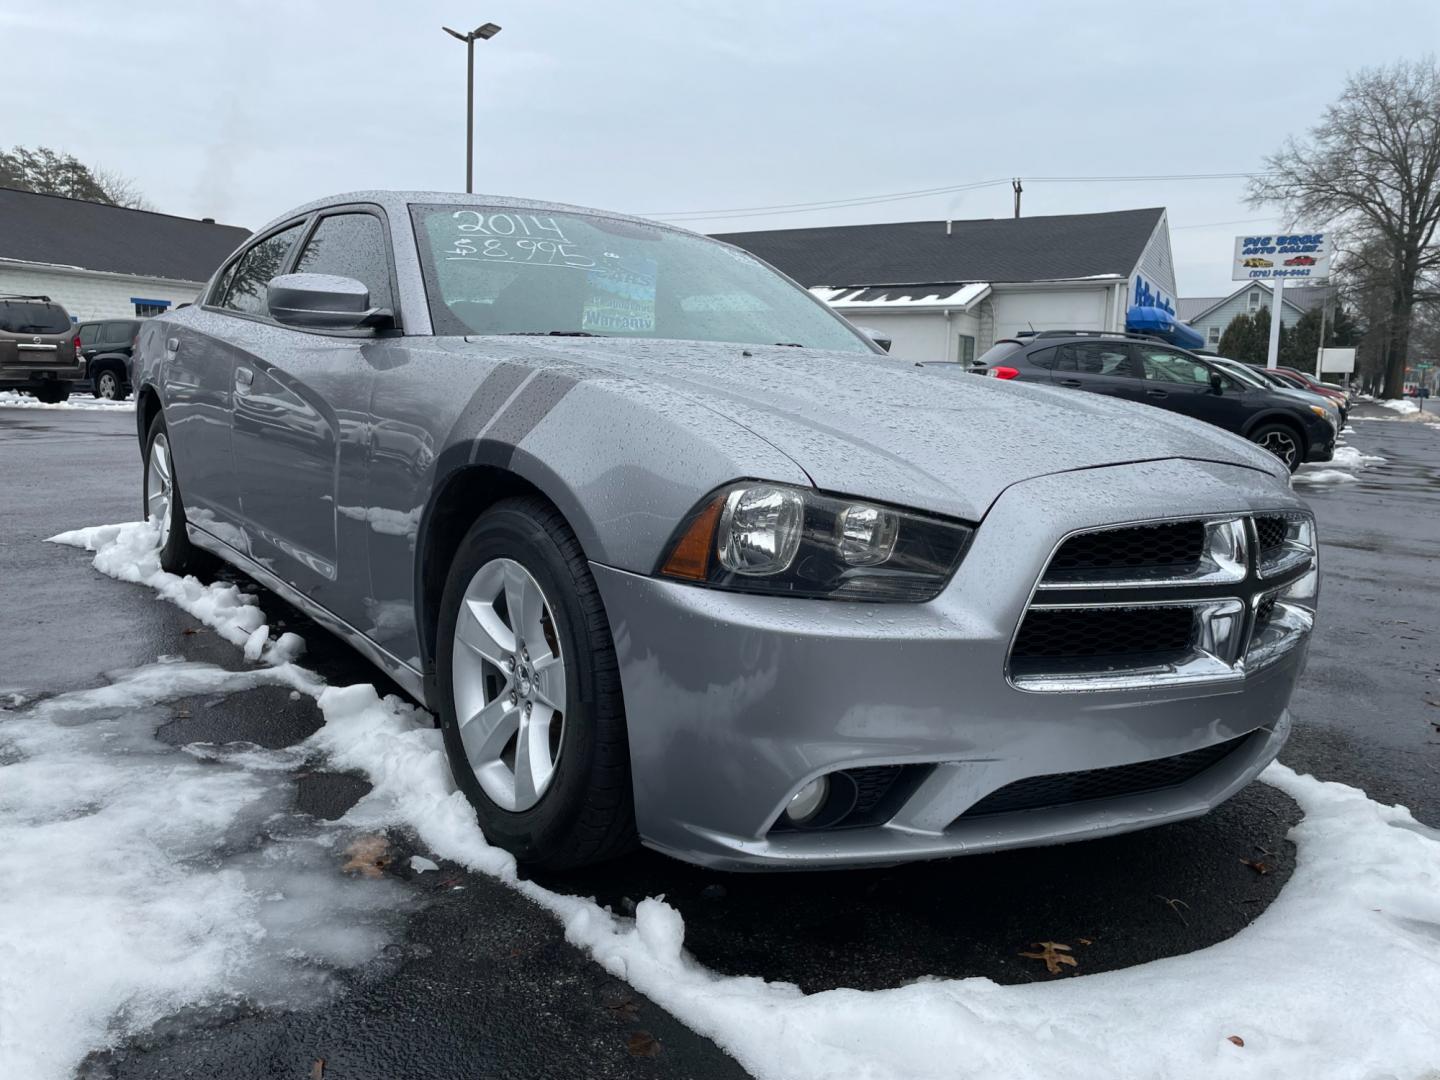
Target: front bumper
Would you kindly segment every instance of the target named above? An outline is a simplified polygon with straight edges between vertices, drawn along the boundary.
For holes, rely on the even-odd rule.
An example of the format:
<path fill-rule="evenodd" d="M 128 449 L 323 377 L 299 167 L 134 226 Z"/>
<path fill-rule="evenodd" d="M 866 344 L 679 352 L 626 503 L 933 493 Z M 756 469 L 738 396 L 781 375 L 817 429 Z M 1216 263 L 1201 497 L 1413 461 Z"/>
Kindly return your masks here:
<path fill-rule="evenodd" d="M 723 868 L 807 868 L 881 864 L 1069 840 L 1129 830 L 1204 813 L 1245 785 L 1277 754 L 1289 729 L 1288 700 L 1304 661 L 1304 642 L 1258 672 L 1227 684 L 1040 694 L 1019 690 L 1005 678 L 1010 641 L 1052 549 L 1073 530 L 1166 517 L 1295 508 L 1301 505 L 1271 477 L 1242 468 L 1183 459 L 1054 474 L 1011 486 L 988 512 L 956 577 L 936 601 L 918 605 L 814 601 L 727 593 L 594 566 L 617 646 L 628 721 L 637 823 L 647 845 L 690 861 Z M 1234 740 L 1236 749 L 1196 776 L 1160 791 L 970 818 L 964 812 L 992 792 L 1023 778 L 1122 766 L 1180 755 Z M 866 827 L 809 831 L 772 830 L 791 796 L 811 779 L 838 769 L 876 765 L 924 765 L 923 778 L 886 820 Z"/>

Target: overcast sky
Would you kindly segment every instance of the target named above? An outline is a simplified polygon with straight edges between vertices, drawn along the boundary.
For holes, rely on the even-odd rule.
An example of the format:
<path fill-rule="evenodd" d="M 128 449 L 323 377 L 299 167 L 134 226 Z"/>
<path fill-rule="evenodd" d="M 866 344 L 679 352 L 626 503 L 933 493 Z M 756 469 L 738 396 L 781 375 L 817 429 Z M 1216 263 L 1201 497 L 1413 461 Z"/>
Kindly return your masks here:
<path fill-rule="evenodd" d="M 1410 58 L 1440 42 L 1440 1 L 1346 2 L 926 2 L 895 5 L 828 2 L 475 0 L 470 2 L 206 0 L 0 0 L 0 144 L 50 145 L 130 176 L 158 210 L 255 227 L 297 203 L 335 192 L 376 187 L 464 189 L 464 47 L 439 29 L 498 22 L 504 32 L 477 47 L 477 190 L 652 214 L 813 202 L 952 186 L 998 178 L 1236 172 L 1254 170 L 1285 135 L 1311 126 L 1354 68 Z M 1025 215 L 1168 206 L 1181 295 L 1227 293 L 1231 236 L 1284 223 L 1244 204 L 1244 180 L 1059 183 L 1030 180 L 1023 197 Z M 1009 183 L 965 192 L 819 211 L 680 222 L 710 232 L 808 225 L 1010 215 Z"/>

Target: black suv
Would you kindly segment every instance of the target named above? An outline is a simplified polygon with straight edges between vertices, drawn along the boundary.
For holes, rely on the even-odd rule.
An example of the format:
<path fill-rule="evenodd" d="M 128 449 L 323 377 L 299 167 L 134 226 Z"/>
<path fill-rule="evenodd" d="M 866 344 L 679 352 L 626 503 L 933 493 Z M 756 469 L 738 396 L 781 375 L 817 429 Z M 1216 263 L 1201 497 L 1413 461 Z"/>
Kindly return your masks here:
<path fill-rule="evenodd" d="M 1329 461 L 1333 456 L 1337 432 L 1325 409 L 1261 387 L 1249 386 L 1202 358 L 1152 337 L 1131 334 L 1073 331 L 1043 331 L 1030 336 L 1000 340 L 979 359 L 988 376 L 1052 384 L 1156 406 L 1203 420 L 1242 436 L 1273 452 L 1293 471 L 1303 463 Z"/>
<path fill-rule="evenodd" d="M 123 401 L 131 391 L 130 370 L 134 344 L 143 322 L 137 318 L 82 322 L 77 327 L 83 353 L 87 361 L 92 392 L 95 397 Z"/>
<path fill-rule="evenodd" d="M 66 310 L 46 295 L 0 295 L 0 390 L 23 390 L 46 402 L 57 403 L 67 399 L 74 383 L 84 378 L 84 361 L 80 354 L 79 338 Z"/>

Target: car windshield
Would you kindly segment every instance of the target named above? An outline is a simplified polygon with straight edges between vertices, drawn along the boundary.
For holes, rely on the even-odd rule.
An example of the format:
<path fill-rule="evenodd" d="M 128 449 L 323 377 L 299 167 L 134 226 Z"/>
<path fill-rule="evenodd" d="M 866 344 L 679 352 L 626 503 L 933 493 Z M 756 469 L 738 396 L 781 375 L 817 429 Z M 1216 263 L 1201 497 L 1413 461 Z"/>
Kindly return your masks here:
<path fill-rule="evenodd" d="M 13 333 L 52 334 L 65 332 L 72 326 L 65 310 L 57 305 L 38 301 L 10 301 L 0 300 L 0 330 Z"/>
<path fill-rule="evenodd" d="M 1228 374 L 1232 376 L 1243 384 L 1253 387 L 1268 389 L 1271 387 L 1265 380 L 1249 371 L 1243 362 L 1223 361 L 1219 366 Z"/>
<path fill-rule="evenodd" d="M 441 335 L 563 335 L 732 342 L 875 353 L 873 346 L 813 298 L 747 254 L 714 241 L 657 226 L 597 215 L 458 205 L 414 205 L 412 210 L 434 330 Z"/>

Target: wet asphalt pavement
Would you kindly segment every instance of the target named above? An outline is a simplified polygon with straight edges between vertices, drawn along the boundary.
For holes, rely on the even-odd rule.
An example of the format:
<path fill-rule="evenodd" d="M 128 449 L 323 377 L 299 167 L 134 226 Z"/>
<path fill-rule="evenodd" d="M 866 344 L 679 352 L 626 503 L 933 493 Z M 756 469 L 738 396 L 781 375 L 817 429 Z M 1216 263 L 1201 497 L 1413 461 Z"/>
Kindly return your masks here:
<path fill-rule="evenodd" d="M 629 912 L 637 900 L 661 894 L 685 916 L 687 948 L 712 969 L 794 982 L 806 989 L 892 987 L 922 976 L 985 976 L 1007 983 L 1049 979 L 1043 965 L 1017 955 L 1038 941 L 1071 942 L 1084 975 L 1200 948 L 1234 934 L 1273 900 L 1293 869 L 1293 848 L 1284 837 L 1299 811 L 1274 789 L 1257 783 L 1207 818 L 1107 840 L 884 870 L 798 875 L 730 875 L 695 869 L 647 852 L 582 874 L 541 882 Z M 390 873 L 407 880 L 424 902 L 382 962 L 345 975 L 347 993 L 326 1007 L 287 1015 L 230 1010 L 185 1015 L 88 1062 L 82 1073 L 96 1077 L 305 1077 L 324 1058 L 326 1078 L 742 1076 L 735 1062 L 569 946 L 553 919 L 505 886 L 450 866 L 416 877 L 407 868 L 410 838 L 393 834 Z M 1349 444 L 1389 459 L 1344 486 L 1299 488 L 1317 512 L 1322 540 L 1322 614 L 1304 680 L 1293 704 L 1297 727 L 1280 760 L 1303 771 L 1361 787 L 1378 800 L 1405 802 L 1426 823 L 1440 825 L 1440 615 L 1434 586 L 1440 567 L 1440 429 L 1416 422 L 1356 419 Z M 49 694 L 101 683 L 105 674 L 174 654 L 239 670 L 240 652 L 146 589 L 101 577 L 83 553 L 40 542 L 61 529 L 135 519 L 139 513 L 139 465 L 132 413 L 0 409 L 0 611 L 0 690 Z M 272 689 L 170 703 L 157 737 L 172 744 L 245 740 L 275 749 L 299 742 L 320 723 L 314 704 Z M 306 637 L 306 663 L 334 684 L 377 681 L 376 671 L 292 609 L 261 593 L 270 621 Z M 304 768 L 295 775 L 295 812 L 333 820 L 368 789 L 362 779 Z M 1361 407 L 1359 416 L 1389 417 L 1383 409 Z"/>

